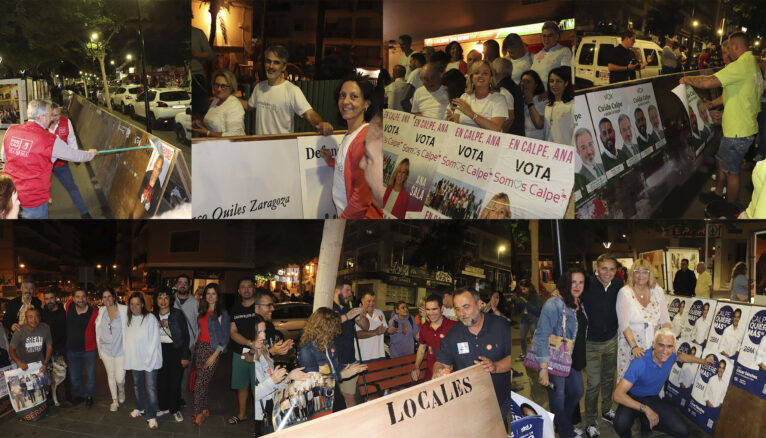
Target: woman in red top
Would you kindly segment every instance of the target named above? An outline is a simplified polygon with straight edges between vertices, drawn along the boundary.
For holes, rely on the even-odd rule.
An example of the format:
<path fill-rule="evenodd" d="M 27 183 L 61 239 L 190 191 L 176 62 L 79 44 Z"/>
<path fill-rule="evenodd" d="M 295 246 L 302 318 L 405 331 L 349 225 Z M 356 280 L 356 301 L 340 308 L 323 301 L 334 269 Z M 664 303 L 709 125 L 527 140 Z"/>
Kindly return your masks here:
<path fill-rule="evenodd" d="M 409 161 L 406 157 L 398 165 L 391 176 L 384 195 L 383 204 L 384 209 L 388 211 L 397 218 L 404 220 L 409 198 L 406 188 L 406 184 L 409 174 Z"/>
<path fill-rule="evenodd" d="M 198 314 L 199 332 L 194 353 L 195 366 L 197 375 L 194 386 L 194 407 L 196 413 L 193 417 L 195 426 L 201 425 L 210 414 L 208 407 L 208 389 L 220 357 L 229 341 L 230 325 L 230 316 L 223 308 L 220 299 L 220 289 L 217 283 L 211 283 L 206 286 L 203 294 L 204 300 L 200 301 Z"/>
<path fill-rule="evenodd" d="M 341 116 L 347 123 L 347 133 L 338 149 L 336 158 L 332 158 L 330 150 L 325 148 L 321 148 L 320 155 L 334 169 L 333 186 L 333 199 L 340 218 L 347 219 L 362 218 L 375 219 L 382 218 L 382 212 L 373 205 L 371 190 L 364 176 L 364 170 L 359 166 L 365 152 L 364 142 L 368 126 L 366 121 L 370 120 L 374 112 L 372 102 L 374 88 L 370 82 L 363 78 L 355 76 L 342 82 L 335 94 Z"/>

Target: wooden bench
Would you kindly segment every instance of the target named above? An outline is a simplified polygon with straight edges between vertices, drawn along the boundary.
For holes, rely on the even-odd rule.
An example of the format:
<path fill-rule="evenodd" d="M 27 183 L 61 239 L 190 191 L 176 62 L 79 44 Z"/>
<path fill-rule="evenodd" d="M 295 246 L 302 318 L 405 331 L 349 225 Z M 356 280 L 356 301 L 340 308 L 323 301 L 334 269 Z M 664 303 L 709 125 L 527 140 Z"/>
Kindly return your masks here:
<path fill-rule="evenodd" d="M 360 394 L 366 402 L 383 396 L 386 390 L 398 390 L 424 382 L 427 368 L 427 362 L 425 357 L 421 364 L 419 378 L 417 382 L 413 381 L 410 373 L 413 368 L 416 357 L 415 354 L 392 359 L 388 359 L 372 362 L 366 364 L 368 368 L 366 372 L 359 375 L 358 382 Z"/>

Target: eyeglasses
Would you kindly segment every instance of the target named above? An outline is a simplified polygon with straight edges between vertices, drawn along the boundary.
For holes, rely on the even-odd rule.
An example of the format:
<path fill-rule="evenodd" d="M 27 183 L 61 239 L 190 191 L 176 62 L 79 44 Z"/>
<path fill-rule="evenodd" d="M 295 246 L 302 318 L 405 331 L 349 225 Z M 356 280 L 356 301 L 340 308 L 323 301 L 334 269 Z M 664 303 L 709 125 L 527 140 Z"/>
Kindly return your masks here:
<path fill-rule="evenodd" d="M 637 274 L 648 275 L 650 271 L 648 270 L 635 270 L 634 273 Z"/>
<path fill-rule="evenodd" d="M 213 85 L 214 88 L 225 89 L 230 87 L 231 86 L 227 84 L 215 83 Z"/>

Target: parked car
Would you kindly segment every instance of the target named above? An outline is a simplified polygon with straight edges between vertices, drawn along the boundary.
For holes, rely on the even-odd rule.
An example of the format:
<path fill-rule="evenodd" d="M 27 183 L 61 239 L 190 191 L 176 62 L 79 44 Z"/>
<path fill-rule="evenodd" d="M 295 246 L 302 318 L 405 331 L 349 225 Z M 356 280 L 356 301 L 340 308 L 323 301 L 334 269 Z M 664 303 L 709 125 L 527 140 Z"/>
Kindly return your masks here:
<path fill-rule="evenodd" d="M 127 85 L 119 86 L 115 92 L 111 97 L 112 104 L 112 108 L 119 108 L 124 114 L 128 114 L 133 111 L 133 106 L 136 97 L 139 93 L 142 85 L 133 84 Z"/>
<path fill-rule="evenodd" d="M 575 53 L 575 88 L 580 89 L 609 84 L 609 76 L 608 63 L 612 50 L 616 45 L 621 43 L 621 38 L 617 36 L 598 36 L 585 36 L 581 38 Z M 637 71 L 637 79 L 656 76 L 660 74 L 661 66 L 660 62 L 662 49 L 652 41 L 636 39 L 633 49 L 639 62 L 644 63 L 650 55 L 655 55 L 643 70 Z"/>
<path fill-rule="evenodd" d="M 101 105 L 106 106 L 106 93 L 104 92 L 104 88 L 100 88 L 97 92 L 97 103 Z M 114 87 L 110 86 L 109 89 L 109 94 L 111 99 L 113 99 L 113 96 L 119 87 Z"/>
<path fill-rule="evenodd" d="M 184 113 L 191 104 L 191 96 L 187 91 L 179 88 L 159 88 L 157 89 L 150 89 L 148 93 L 141 93 L 136 97 L 134 110 L 133 114 L 137 117 L 146 118 L 151 126 L 155 127 L 168 126 L 174 127 L 175 123 L 175 116 L 180 113 Z M 149 113 L 147 117 L 144 99 L 148 95 L 149 105 Z"/>
<path fill-rule="evenodd" d="M 290 339 L 299 340 L 308 318 L 312 314 L 313 310 L 312 304 L 301 302 L 285 302 L 281 303 L 277 303 L 272 314 L 272 322 L 277 330 L 281 332 L 286 339 Z"/>
<path fill-rule="evenodd" d="M 192 138 L 191 123 L 191 108 L 187 108 L 185 112 L 180 113 L 176 114 L 175 119 L 175 131 L 178 139 L 181 143 L 185 144 L 189 144 Z"/>

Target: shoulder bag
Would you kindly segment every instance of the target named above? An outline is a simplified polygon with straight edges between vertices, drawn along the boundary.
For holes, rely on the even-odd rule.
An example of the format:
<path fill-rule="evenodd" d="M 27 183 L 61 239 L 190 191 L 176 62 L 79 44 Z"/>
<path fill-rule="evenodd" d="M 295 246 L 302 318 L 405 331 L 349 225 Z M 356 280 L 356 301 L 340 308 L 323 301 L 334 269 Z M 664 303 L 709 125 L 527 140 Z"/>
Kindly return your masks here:
<path fill-rule="evenodd" d="M 562 336 L 550 334 L 548 340 L 549 359 L 548 368 L 549 374 L 561 377 L 566 377 L 569 375 L 572 363 L 572 353 L 574 341 L 566 338 L 566 305 L 564 305 L 563 312 L 563 317 Z M 524 361 L 524 366 L 533 369 L 540 369 L 537 359 L 535 344 L 533 342 Z"/>

